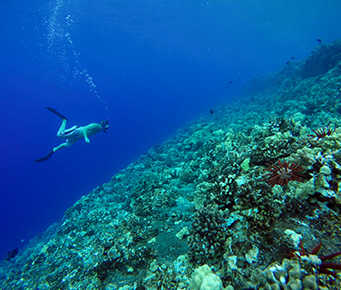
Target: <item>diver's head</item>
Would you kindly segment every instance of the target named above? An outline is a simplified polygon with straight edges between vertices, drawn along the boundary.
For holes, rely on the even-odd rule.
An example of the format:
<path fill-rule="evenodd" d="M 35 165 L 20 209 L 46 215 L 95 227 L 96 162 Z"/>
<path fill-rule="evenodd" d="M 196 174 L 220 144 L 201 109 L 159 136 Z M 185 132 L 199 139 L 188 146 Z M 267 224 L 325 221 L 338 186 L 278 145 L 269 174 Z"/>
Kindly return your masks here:
<path fill-rule="evenodd" d="M 104 133 L 107 133 L 106 130 L 109 129 L 110 125 L 109 124 L 110 117 L 109 119 L 101 121 L 100 124 L 102 127 Z"/>

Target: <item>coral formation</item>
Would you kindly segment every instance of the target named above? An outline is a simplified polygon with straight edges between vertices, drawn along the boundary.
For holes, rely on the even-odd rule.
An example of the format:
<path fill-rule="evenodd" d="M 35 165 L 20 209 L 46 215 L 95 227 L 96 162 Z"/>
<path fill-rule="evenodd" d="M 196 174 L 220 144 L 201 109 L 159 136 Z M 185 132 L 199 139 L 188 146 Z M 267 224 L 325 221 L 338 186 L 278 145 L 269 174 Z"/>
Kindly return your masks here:
<path fill-rule="evenodd" d="M 341 230 L 341 103 L 341 40 L 330 44 L 322 45 L 305 61 L 290 63 L 279 72 L 261 77 L 247 89 L 245 97 L 232 104 L 214 108 L 214 113 L 203 117 L 177 132 L 173 138 L 151 149 L 126 168 L 113 176 L 111 180 L 91 191 L 67 210 L 63 219 L 35 238 L 12 259 L 0 261 L 0 289 L 106 289 L 128 290 L 133 289 L 291 289 L 341 289 L 338 255 L 340 250 Z M 307 254 L 300 245 L 302 239 L 308 248 L 313 248 L 317 241 L 323 242 L 324 247 Z M 267 170 L 268 181 L 263 180 Z"/>
<path fill-rule="evenodd" d="M 219 290 L 223 289 L 222 283 L 221 279 L 217 275 L 213 273 L 209 266 L 205 264 L 205 265 L 201 266 L 194 271 L 192 278 L 189 285 L 190 289 L 195 290 Z"/>
<path fill-rule="evenodd" d="M 218 211 L 216 207 L 202 207 L 196 214 L 193 221 L 191 230 L 190 235 L 188 239 L 189 249 L 189 256 L 191 260 L 195 263 L 200 264 L 207 262 L 211 259 L 217 259 L 221 257 L 223 253 L 223 248 L 226 238 L 224 231 L 224 219 L 222 211 Z"/>

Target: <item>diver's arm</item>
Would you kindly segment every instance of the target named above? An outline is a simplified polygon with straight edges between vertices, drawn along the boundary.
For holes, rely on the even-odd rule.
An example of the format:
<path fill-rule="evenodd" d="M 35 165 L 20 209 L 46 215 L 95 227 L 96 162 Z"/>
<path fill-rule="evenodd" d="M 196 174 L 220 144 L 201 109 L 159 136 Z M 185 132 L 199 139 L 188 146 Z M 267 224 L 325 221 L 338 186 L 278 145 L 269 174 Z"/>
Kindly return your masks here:
<path fill-rule="evenodd" d="M 88 137 L 88 132 L 87 127 L 84 127 L 83 130 L 83 135 L 86 143 L 90 143 L 90 139 Z"/>

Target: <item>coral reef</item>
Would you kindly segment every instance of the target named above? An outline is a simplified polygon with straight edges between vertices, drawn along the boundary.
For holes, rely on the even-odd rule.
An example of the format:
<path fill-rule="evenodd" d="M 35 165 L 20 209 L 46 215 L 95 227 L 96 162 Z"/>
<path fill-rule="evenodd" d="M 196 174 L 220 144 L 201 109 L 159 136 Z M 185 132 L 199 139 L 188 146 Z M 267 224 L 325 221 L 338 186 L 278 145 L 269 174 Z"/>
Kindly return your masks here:
<path fill-rule="evenodd" d="M 194 271 L 189 287 L 194 290 L 210 290 L 212 289 L 219 290 L 223 289 L 222 282 L 218 275 L 214 274 L 207 264 L 205 264 Z"/>
<path fill-rule="evenodd" d="M 223 249 L 226 238 L 224 231 L 224 219 L 223 212 L 217 210 L 217 207 L 202 207 L 198 211 L 194 217 L 194 221 L 188 238 L 189 250 L 189 256 L 191 261 L 198 264 L 202 264 L 209 261 L 211 259 L 219 259 L 224 254 Z"/>
<path fill-rule="evenodd" d="M 324 289 L 335 290 L 341 288 L 339 252 L 341 248 L 341 142 L 341 42 L 337 41 L 317 48 L 306 61 L 292 62 L 279 72 L 260 77 L 247 91 L 246 96 L 232 104 L 214 108 L 214 112 L 181 129 L 168 141 L 151 149 L 126 168 L 113 176 L 111 180 L 91 191 L 67 210 L 63 219 L 46 230 L 43 235 L 36 237 L 14 257 L 0 262 L 0 289 L 102 289 L 106 290 L 155 289 Z M 309 252 L 304 251 L 301 241 L 310 249 L 320 242 L 324 244 L 323 248 Z"/>

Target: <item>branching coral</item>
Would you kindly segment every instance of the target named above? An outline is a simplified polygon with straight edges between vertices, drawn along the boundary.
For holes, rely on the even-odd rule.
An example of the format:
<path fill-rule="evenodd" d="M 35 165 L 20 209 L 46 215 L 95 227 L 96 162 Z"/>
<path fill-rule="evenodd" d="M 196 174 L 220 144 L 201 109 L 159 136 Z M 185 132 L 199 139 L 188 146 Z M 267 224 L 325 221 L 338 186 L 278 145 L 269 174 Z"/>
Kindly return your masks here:
<path fill-rule="evenodd" d="M 217 206 L 208 206 L 202 208 L 198 210 L 194 217 L 191 230 L 190 231 L 190 235 L 188 239 L 188 245 L 190 250 L 189 255 L 191 261 L 203 264 L 211 259 L 216 259 L 222 256 L 224 252 L 224 244 L 226 240 L 226 235 L 223 224 L 224 220 L 223 212 L 220 209 L 219 211 Z"/>

